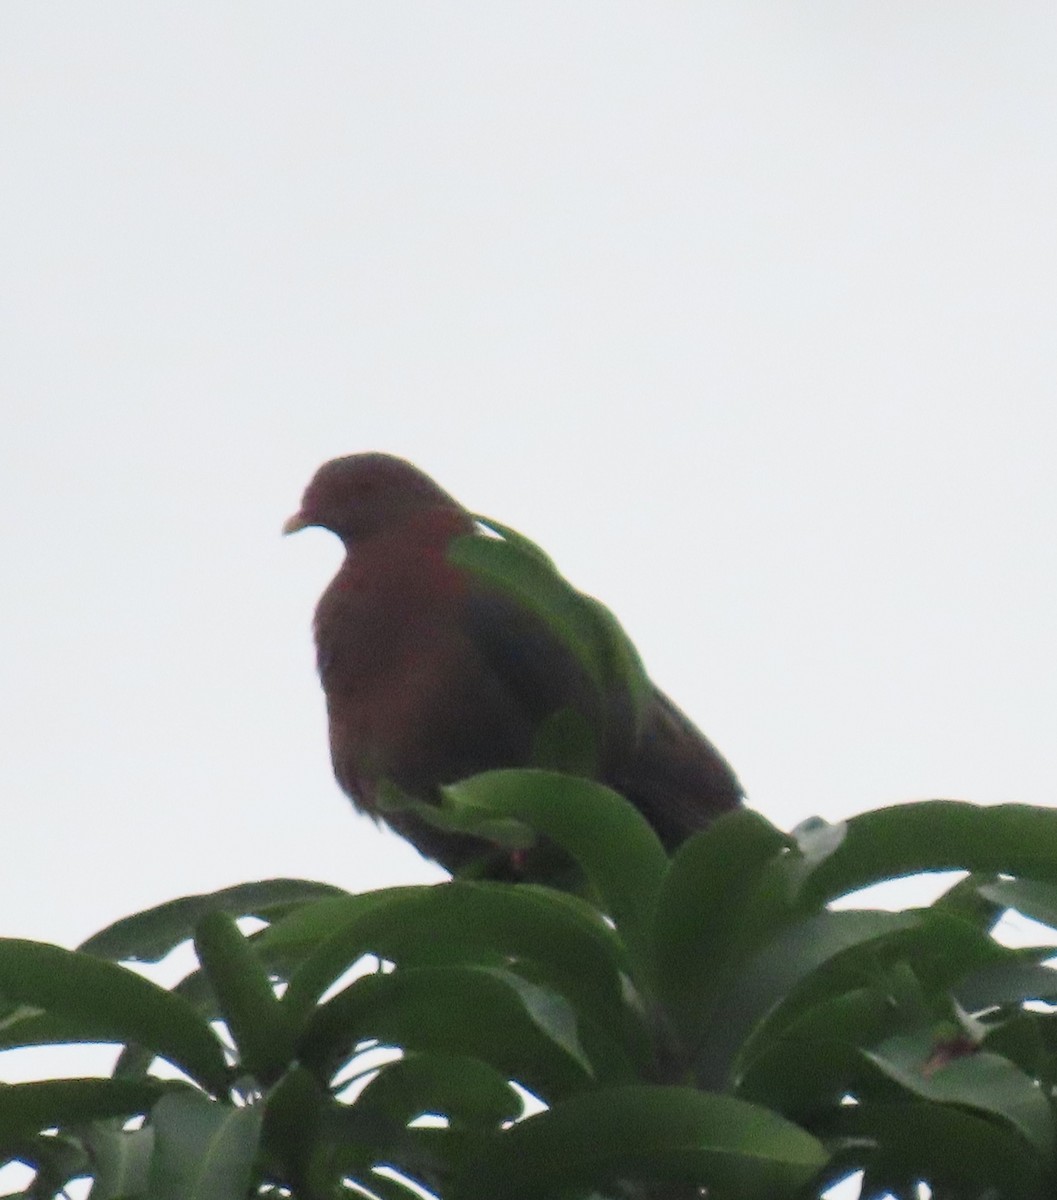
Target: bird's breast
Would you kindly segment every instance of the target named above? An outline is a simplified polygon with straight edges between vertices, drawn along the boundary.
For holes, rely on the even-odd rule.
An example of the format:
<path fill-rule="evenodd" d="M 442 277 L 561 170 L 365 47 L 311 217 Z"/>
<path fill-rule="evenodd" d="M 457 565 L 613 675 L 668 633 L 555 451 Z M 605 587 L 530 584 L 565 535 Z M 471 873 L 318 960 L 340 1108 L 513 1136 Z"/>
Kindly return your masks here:
<path fill-rule="evenodd" d="M 443 570 L 447 565 L 416 559 L 411 570 L 406 559 L 393 555 L 387 563 L 351 557 L 323 595 L 316 611 L 315 629 L 318 666 L 328 709 L 332 758 L 340 782 L 367 809 L 373 806 L 373 782 L 383 777 L 408 782 L 422 753 L 422 732 L 446 706 L 461 649 L 458 643 L 460 592 Z"/>

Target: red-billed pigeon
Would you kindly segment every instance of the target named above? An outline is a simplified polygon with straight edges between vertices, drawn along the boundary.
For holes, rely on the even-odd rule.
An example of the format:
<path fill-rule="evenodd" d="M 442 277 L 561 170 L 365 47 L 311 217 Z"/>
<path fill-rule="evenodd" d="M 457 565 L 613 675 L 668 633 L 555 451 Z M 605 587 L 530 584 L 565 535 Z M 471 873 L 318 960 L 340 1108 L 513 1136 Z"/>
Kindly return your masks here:
<path fill-rule="evenodd" d="M 576 654 L 525 603 L 449 558 L 452 540 L 478 532 L 474 517 L 419 469 L 404 460 L 381 453 L 363 453 L 333 460 L 321 466 L 305 491 L 300 510 L 284 525 L 284 533 L 318 525 L 339 535 L 347 557 L 317 606 L 315 622 L 318 667 L 327 703 L 332 761 L 336 779 L 358 809 L 382 818 L 426 855 L 454 872 L 482 855 L 481 840 L 434 827 L 411 809 L 379 811 L 379 788 L 385 780 L 419 801 L 439 802 L 439 787 L 488 769 L 530 765 L 540 726 L 555 714 L 569 709 L 589 724 L 601 749 L 594 774 L 637 806 L 669 850 L 742 801 L 742 787 L 724 758 L 664 694 L 651 685 L 640 720 L 632 723 L 621 697 L 604 696 Z"/>

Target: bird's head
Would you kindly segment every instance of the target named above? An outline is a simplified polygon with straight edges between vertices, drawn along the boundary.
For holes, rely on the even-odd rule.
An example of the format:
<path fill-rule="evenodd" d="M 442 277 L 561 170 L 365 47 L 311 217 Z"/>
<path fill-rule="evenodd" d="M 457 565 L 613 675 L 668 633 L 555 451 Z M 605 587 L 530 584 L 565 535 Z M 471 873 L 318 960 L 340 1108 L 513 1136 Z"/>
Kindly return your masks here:
<path fill-rule="evenodd" d="M 462 507 L 426 475 L 407 461 L 383 453 L 371 452 L 333 459 L 320 467 L 305 490 L 299 511 L 284 524 L 283 533 L 292 533 L 310 526 L 318 526 L 334 532 L 347 544 L 361 542 L 403 525 L 418 514 L 438 510 L 465 515 L 468 532 L 472 527 L 472 520 Z"/>

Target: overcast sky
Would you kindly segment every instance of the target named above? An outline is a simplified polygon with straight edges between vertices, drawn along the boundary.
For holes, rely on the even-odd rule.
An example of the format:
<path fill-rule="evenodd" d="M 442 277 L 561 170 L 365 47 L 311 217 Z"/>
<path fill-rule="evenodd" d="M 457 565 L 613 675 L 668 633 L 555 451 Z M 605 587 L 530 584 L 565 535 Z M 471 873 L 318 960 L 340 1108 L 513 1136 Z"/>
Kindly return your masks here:
<path fill-rule="evenodd" d="M 640 647 L 651 672 L 730 757 L 757 807 L 781 825 L 927 796 L 1051 804 L 1057 754 L 1057 593 L 1055 476 L 1057 344 L 1057 10 L 1051 0 L 641 3 L 48 3 L 8 0 L 0 43 L 1 517 L 3 522 L 1 788 L 6 811 L 1 933 L 73 943 L 116 917 L 181 894 L 279 874 L 325 879 L 355 889 L 441 877 L 412 851 L 352 812 L 331 777 L 310 636 L 311 609 L 341 557 L 337 541 L 321 531 L 278 536 L 314 467 L 335 454 L 381 448 L 413 459 L 462 500 L 542 542 L 571 579 L 612 606 Z"/>

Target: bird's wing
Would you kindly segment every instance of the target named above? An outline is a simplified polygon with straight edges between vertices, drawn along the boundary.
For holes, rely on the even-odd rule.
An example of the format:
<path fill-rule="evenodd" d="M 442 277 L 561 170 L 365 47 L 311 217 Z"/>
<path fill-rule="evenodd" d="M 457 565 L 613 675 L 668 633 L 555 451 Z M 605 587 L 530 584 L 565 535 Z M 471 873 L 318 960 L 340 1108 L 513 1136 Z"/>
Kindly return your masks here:
<path fill-rule="evenodd" d="M 563 707 L 571 706 L 587 717 L 595 717 L 599 708 L 599 700 L 588 674 L 571 649 L 564 644 L 543 619 L 520 604 L 516 598 L 491 587 L 472 584 L 468 589 L 461 613 L 461 626 L 473 647 L 488 667 L 505 685 L 528 720 L 538 724 Z"/>
<path fill-rule="evenodd" d="M 743 802 L 744 792 L 733 770 L 720 753 L 675 704 L 660 689 L 654 688 L 636 753 L 625 777 L 613 782 L 641 810 L 669 849 L 726 812 L 736 808 Z"/>

